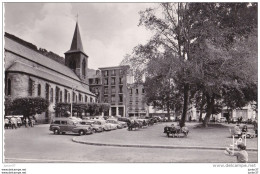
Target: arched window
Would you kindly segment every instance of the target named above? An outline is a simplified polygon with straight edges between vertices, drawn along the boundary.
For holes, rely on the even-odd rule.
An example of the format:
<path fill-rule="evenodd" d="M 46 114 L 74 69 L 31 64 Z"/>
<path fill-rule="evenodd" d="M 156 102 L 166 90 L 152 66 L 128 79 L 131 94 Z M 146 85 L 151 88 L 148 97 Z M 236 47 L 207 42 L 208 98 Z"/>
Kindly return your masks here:
<path fill-rule="evenodd" d="M 41 96 L 41 86 L 42 85 L 38 84 L 38 96 Z"/>
<path fill-rule="evenodd" d="M 7 90 L 7 95 L 11 95 L 11 79 L 8 79 Z"/>
<path fill-rule="evenodd" d="M 60 91 L 60 102 L 62 102 L 62 91 Z"/>
<path fill-rule="evenodd" d="M 70 104 L 70 93 L 68 93 L 68 101 Z"/>
<path fill-rule="evenodd" d="M 53 88 L 51 88 L 50 95 L 50 102 L 53 102 Z"/>
<path fill-rule="evenodd" d="M 86 74 L 86 63 L 85 59 L 83 59 L 82 64 L 82 74 L 85 78 Z"/>

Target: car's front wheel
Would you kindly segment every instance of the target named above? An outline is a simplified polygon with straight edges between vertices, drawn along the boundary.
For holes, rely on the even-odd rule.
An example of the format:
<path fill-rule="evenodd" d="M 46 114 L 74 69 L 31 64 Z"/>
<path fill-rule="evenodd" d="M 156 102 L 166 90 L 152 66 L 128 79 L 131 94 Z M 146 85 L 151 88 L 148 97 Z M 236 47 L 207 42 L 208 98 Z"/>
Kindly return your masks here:
<path fill-rule="evenodd" d="M 85 131 L 84 130 L 80 130 L 79 132 L 79 136 L 84 135 L 85 135 Z"/>

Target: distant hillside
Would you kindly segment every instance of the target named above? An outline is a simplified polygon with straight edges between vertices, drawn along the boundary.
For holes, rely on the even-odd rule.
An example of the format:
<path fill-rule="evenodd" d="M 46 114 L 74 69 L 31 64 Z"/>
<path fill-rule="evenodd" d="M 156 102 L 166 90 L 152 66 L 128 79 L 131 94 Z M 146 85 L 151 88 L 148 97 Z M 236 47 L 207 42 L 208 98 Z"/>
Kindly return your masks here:
<path fill-rule="evenodd" d="M 50 51 L 47 51 L 47 50 L 43 48 L 39 48 L 39 50 L 36 45 L 33 44 L 23 40 L 17 37 L 6 32 L 5 33 L 5 37 L 7 37 L 27 47 L 49 58 L 62 64 L 65 64 L 65 59 L 62 57 Z"/>

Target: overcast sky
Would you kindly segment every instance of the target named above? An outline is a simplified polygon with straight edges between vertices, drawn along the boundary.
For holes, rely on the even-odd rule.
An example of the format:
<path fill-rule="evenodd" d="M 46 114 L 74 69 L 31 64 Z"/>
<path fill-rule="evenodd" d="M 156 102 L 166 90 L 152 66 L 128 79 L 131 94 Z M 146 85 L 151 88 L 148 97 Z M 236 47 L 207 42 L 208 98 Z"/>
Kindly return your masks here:
<path fill-rule="evenodd" d="M 34 44 L 38 47 L 44 48 L 57 54 L 64 57 L 64 53 L 70 49 L 70 47 L 76 23 L 76 15 L 79 14 L 79 18 L 78 18 L 81 36 L 85 53 L 89 56 L 89 68 L 96 69 L 100 67 L 114 66 L 118 66 L 125 55 L 132 52 L 133 47 L 139 44 L 145 44 L 152 34 L 143 27 L 144 26 L 138 27 L 140 17 L 138 12 L 147 8 L 156 5 L 149 3 L 5 3 L 4 15 L 5 31 L 18 37 Z"/>

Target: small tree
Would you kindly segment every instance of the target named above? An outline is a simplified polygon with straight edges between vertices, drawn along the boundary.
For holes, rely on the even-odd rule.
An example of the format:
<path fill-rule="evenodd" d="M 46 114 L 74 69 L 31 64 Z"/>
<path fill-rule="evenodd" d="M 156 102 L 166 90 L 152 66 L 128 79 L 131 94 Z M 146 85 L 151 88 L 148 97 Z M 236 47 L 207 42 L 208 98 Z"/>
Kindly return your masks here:
<path fill-rule="evenodd" d="M 39 114 L 46 111 L 48 108 L 49 104 L 48 100 L 45 99 L 40 97 L 24 97 L 22 98 L 18 98 L 14 99 L 12 105 L 12 109 L 14 114 L 18 114 L 22 115 L 26 118 L 27 116 L 27 118 L 32 115 Z"/>

